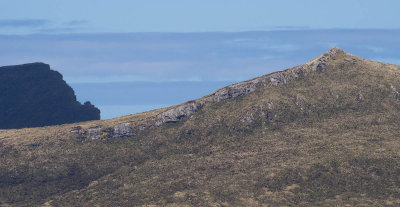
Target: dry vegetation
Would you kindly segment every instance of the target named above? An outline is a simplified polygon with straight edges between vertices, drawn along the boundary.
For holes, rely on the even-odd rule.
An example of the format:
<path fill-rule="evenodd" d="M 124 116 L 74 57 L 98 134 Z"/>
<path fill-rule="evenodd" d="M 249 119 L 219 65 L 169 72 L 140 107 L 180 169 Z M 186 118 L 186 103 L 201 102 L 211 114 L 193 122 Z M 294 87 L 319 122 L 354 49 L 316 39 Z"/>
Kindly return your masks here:
<path fill-rule="evenodd" d="M 400 130 L 400 101 L 395 89 L 400 87 L 400 66 L 369 61 L 339 51 L 330 60 L 324 70 L 312 72 L 308 64 L 307 75 L 279 86 L 271 86 L 268 82 L 260 83 L 256 91 L 247 95 L 215 103 L 208 103 L 193 115 L 176 123 L 171 123 L 138 132 L 132 137 L 81 141 L 70 133 L 71 128 L 78 125 L 85 129 L 94 126 L 111 127 L 118 123 L 130 121 L 134 129 L 145 121 L 150 120 L 165 109 L 102 121 L 97 121 L 51 127 L 0 131 L 0 206 L 147 206 L 151 205 L 164 206 L 394 206 L 400 205 Z"/>

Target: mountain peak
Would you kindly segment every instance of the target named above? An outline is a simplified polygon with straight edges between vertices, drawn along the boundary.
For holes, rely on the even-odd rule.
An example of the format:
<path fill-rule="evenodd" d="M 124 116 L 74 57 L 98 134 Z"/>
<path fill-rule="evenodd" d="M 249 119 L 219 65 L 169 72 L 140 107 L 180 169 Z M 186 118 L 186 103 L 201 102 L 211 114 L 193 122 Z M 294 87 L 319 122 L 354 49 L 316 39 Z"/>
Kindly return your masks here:
<path fill-rule="evenodd" d="M 304 65 L 309 65 L 313 68 L 314 72 L 317 68 L 317 67 L 326 65 L 328 60 L 333 58 L 331 57 L 333 56 L 340 53 L 346 54 L 349 55 L 345 51 L 340 48 L 335 46 L 336 47 L 334 47 L 330 49 L 326 52 L 319 56 L 313 59 Z"/>
<path fill-rule="evenodd" d="M 324 53 L 320 56 L 314 59 L 315 60 L 317 60 L 323 58 L 328 58 L 336 54 L 341 53 L 347 54 L 344 50 L 336 46 L 330 49 L 326 52 Z"/>
<path fill-rule="evenodd" d="M 331 55 L 335 54 L 339 52 L 346 52 L 340 48 L 336 46 L 332 48 L 325 53 L 323 54 Z"/>

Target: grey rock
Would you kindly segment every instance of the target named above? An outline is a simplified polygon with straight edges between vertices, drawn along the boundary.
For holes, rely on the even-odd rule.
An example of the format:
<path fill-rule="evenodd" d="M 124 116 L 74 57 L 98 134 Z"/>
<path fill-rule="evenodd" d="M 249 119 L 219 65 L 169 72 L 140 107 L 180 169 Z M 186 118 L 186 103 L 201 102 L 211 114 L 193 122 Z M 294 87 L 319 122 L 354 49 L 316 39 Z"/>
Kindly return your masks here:
<path fill-rule="evenodd" d="M 127 137 L 132 136 L 134 135 L 133 131 L 130 126 L 132 124 L 128 122 L 129 123 L 122 123 L 115 126 L 113 132 L 113 137 Z"/>
<path fill-rule="evenodd" d="M 302 112 L 305 108 L 305 104 L 306 106 L 304 98 L 299 95 L 296 95 L 295 105 L 301 108 L 300 109 Z"/>
<path fill-rule="evenodd" d="M 139 131 L 144 131 L 146 128 L 146 126 L 141 125 L 138 127 Z"/>
<path fill-rule="evenodd" d="M 79 135 L 82 133 L 82 127 L 80 126 L 75 126 L 77 127 L 73 127 L 70 132 L 70 133 L 74 134 Z"/>
<path fill-rule="evenodd" d="M 276 108 L 275 107 L 274 103 L 270 102 L 268 102 L 267 105 L 268 109 L 272 110 Z"/>
<path fill-rule="evenodd" d="M 363 101 L 364 99 L 364 97 L 361 93 L 360 91 L 357 96 L 357 98 L 359 101 Z"/>
<path fill-rule="evenodd" d="M 344 52 L 342 49 L 336 46 L 332 48 L 323 55 L 329 56 L 333 55 L 339 52 Z"/>
<path fill-rule="evenodd" d="M 394 94 L 396 98 L 399 94 L 399 93 L 396 88 L 392 85 L 390 85 L 390 87 L 392 94 Z"/>
<path fill-rule="evenodd" d="M 339 95 L 330 90 L 330 95 L 336 99 L 340 98 L 339 97 Z"/>
<path fill-rule="evenodd" d="M 269 78 L 270 78 L 270 84 L 275 86 L 282 85 L 286 84 L 287 81 L 285 75 L 281 72 L 277 72 L 272 74 L 271 74 Z"/>
<path fill-rule="evenodd" d="M 102 130 L 101 126 L 94 126 L 96 127 L 92 127 L 87 130 L 87 136 L 89 139 L 96 140 L 101 138 L 101 134 Z"/>
<path fill-rule="evenodd" d="M 199 108 L 194 102 L 190 102 L 183 105 L 179 106 L 175 108 L 170 109 L 158 115 L 157 116 L 158 120 L 156 121 L 155 126 L 159 126 L 163 124 L 163 123 L 167 123 L 176 122 L 183 118 L 191 115 L 196 112 Z"/>
<path fill-rule="evenodd" d="M 253 122 L 253 121 L 252 117 L 244 117 L 239 120 L 244 123 L 249 123 L 249 124 Z"/>
<path fill-rule="evenodd" d="M 300 66 L 296 66 L 292 68 L 290 72 L 292 77 L 295 78 L 296 78 L 300 77 L 305 76 L 305 71 L 303 65 L 298 65 Z"/>
<path fill-rule="evenodd" d="M 333 55 L 339 52 L 344 52 L 343 50 L 337 47 L 334 47 L 325 53 L 319 58 L 315 60 L 314 61 L 311 65 L 311 67 L 313 71 L 317 71 L 324 72 L 328 63 L 327 65 L 327 61 L 332 58 Z"/>
<path fill-rule="evenodd" d="M 260 77 L 246 81 L 230 85 L 219 90 L 215 92 L 209 96 L 203 99 L 201 102 L 203 104 L 206 102 L 220 102 L 220 101 L 228 99 L 233 98 L 250 93 L 256 90 L 257 86 L 258 83 L 263 82 L 266 78 L 266 76 L 262 76 Z"/>

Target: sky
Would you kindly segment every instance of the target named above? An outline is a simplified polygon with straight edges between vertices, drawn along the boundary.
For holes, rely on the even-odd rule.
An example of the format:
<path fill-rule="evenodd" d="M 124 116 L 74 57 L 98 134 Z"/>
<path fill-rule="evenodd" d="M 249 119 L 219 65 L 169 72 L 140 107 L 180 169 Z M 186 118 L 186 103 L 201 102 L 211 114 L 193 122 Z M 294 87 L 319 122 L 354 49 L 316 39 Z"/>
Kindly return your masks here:
<path fill-rule="evenodd" d="M 329 1 L 307 0 L 282 0 L 278 1 L 264 0 L 167 0 L 116 0 L 112 1 L 106 0 L 17 0 L 0 2 L 0 23 L 1 33 L 13 34 L 40 33 L 80 32 L 90 33 L 95 32 L 105 33 L 146 32 L 214 32 L 219 31 L 230 32 L 263 30 L 302 29 L 306 28 L 317 29 L 330 29 L 334 28 L 351 29 L 371 28 L 376 29 L 400 29 L 399 15 L 400 2 L 396 0 L 341 0 Z"/>
<path fill-rule="evenodd" d="M 338 46 L 350 53 L 378 61 L 400 64 L 400 11 L 400 1 L 396 0 L 375 1 L 369 0 L 338 0 L 334 1 L 294 0 L 269 1 L 265 0 L 216 0 L 195 1 L 191 0 L 148 0 L 144 1 L 126 0 L 87 0 L 83 1 L 69 0 L 14 0 L 0 2 L 0 65 L 12 65 L 33 62 L 44 62 L 50 64 L 53 69 L 59 71 L 75 91 L 79 102 L 89 100 L 102 111 L 101 116 L 105 119 L 172 105 L 200 97 L 226 85 L 304 63 L 326 51 L 333 46 Z"/>

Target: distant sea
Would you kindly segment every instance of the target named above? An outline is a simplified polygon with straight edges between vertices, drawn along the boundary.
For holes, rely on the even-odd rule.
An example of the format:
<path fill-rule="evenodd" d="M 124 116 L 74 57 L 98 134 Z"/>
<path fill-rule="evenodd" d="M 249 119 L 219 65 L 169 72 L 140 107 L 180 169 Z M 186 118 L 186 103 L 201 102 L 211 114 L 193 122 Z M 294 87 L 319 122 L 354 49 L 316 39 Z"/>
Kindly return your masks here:
<path fill-rule="evenodd" d="M 228 85 L 234 82 L 220 81 L 180 81 L 178 82 L 126 82 L 104 83 L 80 83 L 70 84 L 74 90 L 78 100 L 83 103 L 88 100 L 101 110 L 101 119 L 108 119 L 131 114 L 138 113 L 151 110 L 170 106 L 182 103 L 191 100 L 199 98 L 227 85 Z"/>

